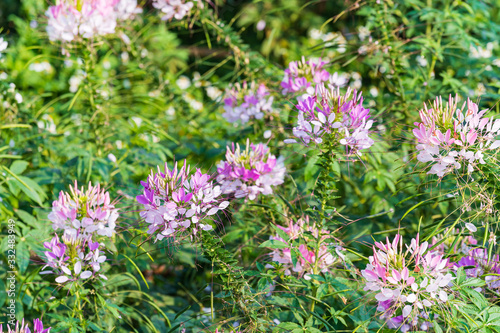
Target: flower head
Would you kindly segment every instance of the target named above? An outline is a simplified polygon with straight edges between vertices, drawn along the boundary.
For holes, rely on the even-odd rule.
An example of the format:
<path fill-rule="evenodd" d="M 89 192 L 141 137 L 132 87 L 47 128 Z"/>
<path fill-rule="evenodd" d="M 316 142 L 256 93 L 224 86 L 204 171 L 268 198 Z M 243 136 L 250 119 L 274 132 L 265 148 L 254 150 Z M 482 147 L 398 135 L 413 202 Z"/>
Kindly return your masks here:
<path fill-rule="evenodd" d="M 15 327 L 11 327 L 7 324 L 7 331 L 5 331 L 5 333 L 50 333 L 51 327 L 45 328 L 44 330 L 43 322 L 39 319 L 35 319 L 33 322 L 33 329 L 32 331 L 29 327 L 27 322 L 26 324 L 23 318 L 22 322 L 17 321 Z M 0 333 L 4 333 L 4 332 L 2 325 L 0 323 Z"/>
<path fill-rule="evenodd" d="M 428 251 L 428 242 L 420 243 L 418 235 L 416 239 L 412 239 L 410 245 L 404 247 L 403 238 L 397 234 L 392 242 L 387 239 L 385 243 L 376 241 L 373 248 L 374 254 L 369 257 L 369 263 L 361 273 L 366 282 L 364 289 L 376 292 L 375 298 L 378 302 L 378 310 L 383 312 L 382 317 L 388 320 L 388 326 L 394 328 L 400 327 L 403 332 L 420 325 L 429 325 L 425 314 L 425 309 L 437 305 L 446 305 L 448 300 L 448 287 L 453 278 L 449 271 L 448 260 L 441 255 L 433 251 Z"/>
<path fill-rule="evenodd" d="M 432 167 L 427 173 L 442 177 L 451 172 L 465 168 L 469 174 L 475 170 L 478 164 L 486 164 L 490 153 L 495 153 L 500 147 L 500 140 L 496 139 L 500 134 L 500 120 L 484 117 L 487 110 L 479 111 L 478 106 L 469 99 L 459 108 L 456 96 L 455 100 L 451 95 L 446 103 L 438 96 L 431 106 L 424 105 L 424 109 L 420 110 L 420 122 L 416 122 L 413 132 L 418 142 L 416 147 L 419 152 L 417 158 L 420 162 L 427 163 Z"/>
<path fill-rule="evenodd" d="M 70 186 L 70 193 L 61 191 L 58 200 L 53 202 L 52 212 L 48 216 L 54 230 L 64 229 L 64 234 L 73 237 L 85 238 L 89 236 L 100 237 L 100 236 L 109 237 L 113 236 L 117 218 L 119 217 L 118 211 L 110 200 L 109 193 L 101 188 L 99 184 L 93 186 L 90 182 L 87 189 L 79 188 L 75 180 L 74 187 Z"/>
<path fill-rule="evenodd" d="M 291 275 L 294 271 L 299 277 L 303 277 L 310 280 L 309 274 L 318 274 L 321 272 L 328 272 L 333 269 L 336 264 L 340 263 L 344 259 L 343 248 L 335 244 L 336 243 L 329 231 L 325 229 L 319 229 L 315 224 L 311 224 L 308 217 L 299 219 L 296 223 L 290 218 L 288 226 L 284 227 L 278 225 L 278 228 L 282 229 L 287 235 L 289 239 L 286 240 L 278 236 L 271 236 L 270 239 L 280 241 L 290 246 L 286 248 L 274 249 L 270 253 L 272 261 L 282 264 L 285 269 L 285 275 Z M 316 241 L 322 242 L 317 250 L 307 243 Z M 293 264 L 292 251 L 298 252 L 296 265 Z M 306 243 L 298 245 L 293 241 L 303 239 Z"/>
<path fill-rule="evenodd" d="M 98 277 L 107 281 L 107 279 L 104 275 L 97 273 L 101 270 L 101 265 L 106 259 L 100 243 L 92 241 L 91 237 L 83 239 L 79 237 L 75 237 L 70 235 L 64 235 L 61 242 L 57 235 L 48 242 L 44 242 L 45 252 L 45 264 L 40 274 L 52 274 L 57 275 L 55 282 L 62 284 L 73 282 L 83 281 L 93 277 Z"/>
<path fill-rule="evenodd" d="M 359 154 L 361 150 L 370 148 L 375 141 L 369 137 L 369 131 L 373 123 L 370 119 L 369 109 L 363 108 L 363 97 L 354 90 L 348 89 L 345 95 L 341 95 L 338 87 L 327 89 L 323 84 L 316 87 L 316 96 L 312 97 L 307 97 L 303 100 L 298 102 L 296 107 L 299 111 L 298 117 L 297 126 L 293 128 L 293 134 L 296 139 L 288 139 L 284 141 L 287 143 L 294 143 L 299 141 L 305 145 L 315 144 L 318 145 L 322 143 L 326 140 L 345 146 L 348 154 Z"/>
<path fill-rule="evenodd" d="M 476 248 L 470 250 L 468 254 L 460 259 L 455 265 L 455 268 L 461 267 L 465 267 L 465 273 L 468 278 L 483 278 L 485 281 L 489 289 L 500 289 L 500 277 L 498 276 L 500 273 L 500 258 L 498 254 L 494 254 L 490 257 L 486 248 Z"/>
<path fill-rule="evenodd" d="M 152 170 L 146 182 L 141 181 L 144 193 L 136 197 L 138 202 L 144 207 L 140 214 L 149 225 L 148 234 L 156 234 L 156 240 L 160 240 L 166 237 L 174 236 L 180 232 L 187 231 L 194 237 L 201 230 L 209 230 L 213 228 L 208 222 L 213 216 L 227 207 L 230 202 L 220 199 L 222 193 L 220 186 L 214 185 L 209 174 L 202 173 L 200 169 L 191 174 L 190 167 L 186 163 L 179 169 L 176 163 L 171 171 L 166 164 L 163 172 L 158 166 L 156 174 Z"/>
<path fill-rule="evenodd" d="M 227 89 L 224 100 L 224 108 L 225 112 L 223 116 L 228 122 L 233 123 L 240 121 L 243 124 L 247 122 L 251 119 L 260 119 L 264 117 L 265 113 L 269 113 L 273 111 L 272 107 L 273 97 L 269 96 L 269 92 L 264 84 L 260 84 L 257 88 L 254 81 L 249 86 L 245 81 L 243 85 L 237 84 Z"/>
<path fill-rule="evenodd" d="M 163 15 L 162 20 L 166 21 L 170 20 L 174 18 L 177 20 L 182 20 L 184 17 L 189 15 L 195 4 L 198 4 L 198 6 L 202 6 L 201 2 L 197 0 L 153 0 L 153 6 L 161 11 Z"/>
<path fill-rule="evenodd" d="M 50 6 L 46 13 L 48 19 L 47 32 L 51 41 L 55 41 L 70 42 L 79 37 L 87 39 L 114 33 L 118 22 L 129 19 L 136 13 L 142 11 L 137 6 L 137 0 L 104 0 L 80 1 L 66 0 L 54 6 Z"/>
<path fill-rule="evenodd" d="M 281 83 L 282 91 L 283 94 L 307 93 L 311 95 L 314 94 L 315 85 L 329 80 L 330 76 L 329 72 L 323 69 L 323 65 L 327 64 L 319 59 L 315 60 L 311 59 L 307 61 L 302 57 L 301 61 L 296 61 L 290 62 L 288 68 L 285 70 L 284 77 Z"/>
<path fill-rule="evenodd" d="M 250 144 L 248 139 L 245 150 L 242 150 L 238 144 L 227 147 L 226 157 L 226 161 L 221 161 L 217 166 L 218 175 L 217 180 L 221 185 L 221 189 L 224 194 L 234 193 L 235 197 L 239 198 L 246 197 L 253 201 L 259 194 L 268 195 L 273 193 L 273 186 L 279 185 L 283 183 L 286 170 L 282 157 L 277 158 L 270 153 L 270 149 L 264 144 Z"/>

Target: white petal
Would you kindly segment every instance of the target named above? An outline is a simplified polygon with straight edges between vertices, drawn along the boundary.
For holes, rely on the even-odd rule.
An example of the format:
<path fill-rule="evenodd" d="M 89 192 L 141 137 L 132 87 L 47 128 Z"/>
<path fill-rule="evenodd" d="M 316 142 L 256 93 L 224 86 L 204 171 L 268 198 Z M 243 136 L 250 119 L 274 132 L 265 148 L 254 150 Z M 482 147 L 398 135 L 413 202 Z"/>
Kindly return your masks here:
<path fill-rule="evenodd" d="M 78 275 L 80 274 L 81 270 L 81 262 L 79 261 L 75 264 L 74 268 L 75 274 Z"/>
<path fill-rule="evenodd" d="M 70 279 L 66 276 L 60 276 L 58 277 L 54 280 L 58 283 L 63 283 L 69 280 Z"/>
<path fill-rule="evenodd" d="M 81 273 L 80 278 L 82 279 L 86 279 L 92 276 L 92 272 L 90 271 L 85 271 Z"/>

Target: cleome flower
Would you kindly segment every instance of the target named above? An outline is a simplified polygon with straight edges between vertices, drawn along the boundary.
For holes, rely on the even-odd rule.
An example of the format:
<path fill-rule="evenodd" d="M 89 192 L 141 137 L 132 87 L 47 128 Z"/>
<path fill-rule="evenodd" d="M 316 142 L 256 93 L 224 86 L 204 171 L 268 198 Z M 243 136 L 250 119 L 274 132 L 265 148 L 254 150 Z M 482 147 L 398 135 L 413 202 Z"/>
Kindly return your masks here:
<path fill-rule="evenodd" d="M 297 126 L 293 128 L 293 134 L 297 139 L 287 139 L 284 143 L 295 143 L 299 141 L 308 147 L 310 144 L 319 145 L 325 141 L 331 142 L 345 146 L 348 154 L 355 154 L 359 155 L 361 150 L 370 148 L 375 141 L 369 137 L 369 131 L 374 121 L 370 119 L 369 109 L 365 109 L 362 105 L 364 97 L 355 90 L 348 89 L 345 95 L 341 95 L 339 88 L 325 88 L 324 84 L 316 87 L 316 95 L 313 97 L 307 97 L 303 100 L 298 102 L 297 109 L 299 110 Z"/>
<path fill-rule="evenodd" d="M 281 84 L 283 96 L 287 94 L 306 93 L 313 96 L 315 87 L 318 84 L 329 81 L 330 77 L 330 73 L 322 68 L 326 63 L 319 59 L 315 60 L 311 59 L 307 61 L 302 57 L 301 61 L 296 61 L 290 62 L 288 67 L 284 72 L 284 77 Z"/>
<path fill-rule="evenodd" d="M 231 149 L 228 145 L 226 153 L 226 161 L 221 161 L 217 166 L 218 175 L 216 180 L 221 186 L 222 193 L 227 194 L 233 194 L 237 198 L 241 198 L 245 197 L 251 200 L 255 200 L 259 194 L 267 195 L 272 194 L 273 190 L 272 186 L 276 186 L 283 183 L 286 170 L 282 156 L 277 158 L 270 153 L 270 149 L 264 144 L 260 143 L 256 145 L 250 143 L 247 138 L 246 150 L 241 150 L 239 145 L 233 143 Z"/>
<path fill-rule="evenodd" d="M 418 161 L 429 164 L 431 168 L 427 173 L 443 177 L 447 174 L 466 167 L 467 173 L 471 173 L 476 169 L 478 164 L 486 164 L 492 153 L 496 153 L 500 147 L 500 142 L 497 138 L 500 134 L 500 119 L 496 119 L 483 117 L 488 110 L 479 111 L 477 104 L 468 99 L 460 108 L 457 104 L 457 97 L 452 98 L 450 94 L 448 101 L 444 104 L 441 97 L 437 97 L 433 104 L 428 107 L 424 103 L 424 109 L 420 111 L 420 122 L 416 122 L 413 132 L 418 141 L 417 148 L 419 152 L 417 156 Z"/>
<path fill-rule="evenodd" d="M 70 193 L 60 192 L 58 200 L 53 202 L 52 212 L 48 216 L 54 230 L 64 230 L 64 234 L 70 237 L 79 237 L 79 239 L 85 239 L 90 236 L 99 237 L 113 237 L 117 219 L 119 215 L 118 211 L 110 200 L 110 196 L 108 192 L 101 188 L 99 184 L 92 186 L 90 182 L 87 189 L 82 188 L 78 189 L 78 185 L 75 180 L 74 187 L 70 186 Z"/>
<path fill-rule="evenodd" d="M 446 305 L 448 301 L 448 287 L 454 278 L 449 272 L 448 260 L 441 255 L 433 251 L 428 251 L 428 242 L 420 244 L 418 234 L 416 239 L 412 239 L 410 244 L 404 251 L 402 237 L 398 234 L 391 243 L 388 238 L 386 243 L 376 242 L 373 248 L 374 254 L 369 257 L 369 263 L 361 273 L 366 282 L 364 290 L 376 292 L 375 298 L 378 302 L 378 311 L 382 312 L 381 318 L 387 320 L 388 328 L 398 328 L 403 332 L 417 328 L 425 330 L 432 326 L 427 313 L 431 307 Z"/>
<path fill-rule="evenodd" d="M 227 89 L 224 100 L 224 108 L 225 112 L 222 116 L 230 123 L 240 122 L 243 124 L 247 123 L 250 119 L 262 119 L 266 113 L 270 113 L 273 111 L 272 106 L 273 98 L 268 91 L 265 85 L 261 83 L 257 88 L 255 82 L 253 82 L 249 85 L 245 82 L 241 85 L 238 83 Z"/>
<path fill-rule="evenodd" d="M 338 264 L 344 260 L 343 248 L 336 243 L 329 231 L 325 229 L 319 229 L 315 224 L 311 224 L 308 217 L 299 219 L 296 224 L 291 218 L 287 227 L 277 226 L 289 236 L 288 241 L 278 236 L 270 236 L 270 239 L 280 241 L 290 246 L 286 248 L 272 249 L 270 255 L 272 261 L 282 264 L 285 269 L 285 275 L 291 275 L 294 271 L 299 277 L 303 277 L 308 281 L 310 278 L 309 274 L 318 274 L 321 272 L 328 272 L 334 268 L 334 266 Z M 295 265 L 293 264 L 292 255 L 292 251 L 298 251 L 299 254 Z M 321 241 L 321 243 L 317 250 L 307 243 Z M 303 239 L 306 243 L 298 245 L 293 241 Z M 266 267 L 273 267 L 270 264 Z"/>
<path fill-rule="evenodd" d="M 106 257 L 100 249 L 100 243 L 92 241 L 91 237 L 82 240 L 80 237 L 73 237 L 65 235 L 62 238 L 62 243 L 57 235 L 49 242 L 44 242 L 44 246 L 47 250 L 45 253 L 45 265 L 40 274 L 56 274 L 55 282 L 62 284 L 69 282 L 79 282 L 94 277 L 98 277 L 105 280 L 108 279 L 103 275 L 98 273 L 101 267 L 99 265 L 106 261 Z"/>
<path fill-rule="evenodd" d="M 39 319 L 34 319 L 33 324 L 33 329 L 32 331 L 29 327 L 27 322 L 26 325 L 24 320 L 23 318 L 22 322 L 17 321 L 16 326 L 12 328 L 8 325 L 7 326 L 7 331 L 4 331 L 3 328 L 2 324 L 0 324 L 0 333 L 50 333 L 51 327 L 47 328 L 44 329 L 43 322 Z"/>
<path fill-rule="evenodd" d="M 202 173 L 198 168 L 195 173 L 190 174 L 190 168 L 185 161 L 183 166 L 178 170 L 177 162 L 171 171 L 166 164 L 163 173 L 158 166 L 157 173 L 152 170 L 146 182 L 142 181 L 143 193 L 135 198 L 143 207 L 140 215 L 149 225 L 148 234 L 157 236 L 155 241 L 174 236 L 180 232 L 186 231 L 191 233 L 191 237 L 196 235 L 200 230 L 211 230 L 212 226 L 208 222 L 213 216 L 227 207 L 230 203 L 220 198 L 222 193 L 219 185 L 214 185 L 209 174 Z"/>
<path fill-rule="evenodd" d="M 118 22 L 130 19 L 133 15 L 142 11 L 137 5 L 137 0 L 94 0 L 90 1 L 62 0 L 58 5 L 50 6 L 46 13 L 48 19 L 47 32 L 50 40 L 54 41 L 71 42 L 79 37 L 89 39 L 114 33 Z"/>
<path fill-rule="evenodd" d="M 174 18 L 177 20 L 182 20 L 184 17 L 189 15 L 195 4 L 202 6 L 201 2 L 197 0 L 153 0 L 153 7 L 161 11 L 163 15 L 162 20 L 166 21 L 170 20 Z"/>
<path fill-rule="evenodd" d="M 486 284 L 489 289 L 500 289 L 500 262 L 498 254 L 494 254 L 489 257 L 488 250 L 484 248 L 476 248 L 470 250 L 468 254 L 460 259 L 455 265 L 456 270 L 460 267 L 467 267 L 465 271 L 467 278 L 481 278 L 485 280 Z M 478 291 L 482 291 L 480 287 Z"/>

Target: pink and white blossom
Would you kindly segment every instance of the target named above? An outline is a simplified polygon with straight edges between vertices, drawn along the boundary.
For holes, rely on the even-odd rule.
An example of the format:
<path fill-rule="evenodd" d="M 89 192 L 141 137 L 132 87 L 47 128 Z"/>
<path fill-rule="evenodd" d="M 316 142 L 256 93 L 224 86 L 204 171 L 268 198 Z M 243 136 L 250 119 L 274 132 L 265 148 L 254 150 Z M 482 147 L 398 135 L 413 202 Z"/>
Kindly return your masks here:
<path fill-rule="evenodd" d="M 221 186 L 213 184 L 210 175 L 202 172 L 199 168 L 192 174 L 189 167 L 186 163 L 178 170 L 177 162 L 171 171 L 165 163 L 164 171 L 158 167 L 156 173 L 152 170 L 146 181 L 141 181 L 144 193 L 136 197 L 137 201 L 144 207 L 140 214 L 149 226 L 147 233 L 156 236 L 155 240 L 161 240 L 166 237 L 172 237 L 186 231 L 192 237 L 203 230 L 211 230 L 213 226 L 209 223 L 218 212 L 227 208 L 230 203 L 222 198 Z"/>
<path fill-rule="evenodd" d="M 369 263 L 361 273 L 366 282 L 364 290 L 373 291 L 378 302 L 378 311 L 383 312 L 381 317 L 387 321 L 389 328 L 398 328 L 403 332 L 419 327 L 431 327 L 423 313 L 429 308 L 435 305 L 446 305 L 449 297 L 449 285 L 454 278 L 451 274 L 447 259 L 434 251 L 429 251 L 429 245 L 426 241 L 420 244 L 418 234 L 416 239 L 412 239 L 409 245 L 405 245 L 402 238 L 398 233 L 392 242 L 387 239 L 385 243 L 376 241 L 373 248 L 374 254 L 369 257 Z"/>
<path fill-rule="evenodd" d="M 139 13 L 143 10 L 137 6 L 137 0 L 100 0 L 84 1 L 68 0 L 63 1 L 56 5 L 50 6 L 46 13 L 48 19 L 47 32 L 50 40 L 55 41 L 70 42 L 80 38 L 91 39 L 97 37 L 115 33 L 115 30 L 119 22 L 132 18 L 135 14 Z"/>
<path fill-rule="evenodd" d="M 269 195 L 273 193 L 273 187 L 283 183 L 286 170 L 283 157 L 277 158 L 270 153 L 270 149 L 264 144 L 260 143 L 255 145 L 247 140 L 246 148 L 243 151 L 238 144 L 227 147 L 226 156 L 226 160 L 218 163 L 217 168 L 218 174 L 217 181 L 221 186 L 222 193 L 227 194 L 233 194 L 237 198 L 241 198 L 245 197 L 252 201 L 260 195 Z"/>
<path fill-rule="evenodd" d="M 435 174 L 440 178 L 451 172 L 463 170 L 470 174 L 477 169 L 477 165 L 487 163 L 488 159 L 499 150 L 500 146 L 500 119 L 488 118 L 484 117 L 488 110 L 479 111 L 478 106 L 469 99 L 463 103 L 462 107 L 458 107 L 457 96 L 454 100 L 451 95 L 446 103 L 438 96 L 431 106 L 424 105 L 424 109 L 420 110 L 420 122 L 416 122 L 413 132 L 418 142 L 416 147 L 419 152 L 417 156 L 418 161 L 428 164 L 430 168 L 427 174 Z"/>
<path fill-rule="evenodd" d="M 61 242 L 57 235 L 49 242 L 44 242 L 44 247 L 48 250 L 44 252 L 45 256 L 44 258 L 45 263 L 40 274 L 52 274 L 56 275 L 55 282 L 62 284 L 73 282 L 84 281 L 94 277 L 99 277 L 100 279 L 107 280 L 105 276 L 99 273 L 101 267 L 100 265 L 106 261 L 106 256 L 100 248 L 101 244 L 98 242 L 93 242 L 91 237 L 85 238 L 75 237 L 64 235 Z"/>
<path fill-rule="evenodd" d="M 52 222 L 52 226 L 55 231 L 59 230 L 63 230 L 65 235 L 82 239 L 92 235 L 94 238 L 103 237 L 113 237 L 117 219 L 119 215 L 118 211 L 115 207 L 115 202 L 111 202 L 110 196 L 108 192 L 101 188 L 99 184 L 92 186 L 91 182 L 85 190 L 83 186 L 79 189 L 76 180 L 74 186 L 70 186 L 70 193 L 61 191 L 58 200 L 54 201 L 52 205 L 52 212 L 48 215 L 48 219 Z"/>
<path fill-rule="evenodd" d="M 328 82 L 330 78 L 330 73 L 323 68 L 326 63 L 318 59 L 311 59 L 306 61 L 304 57 L 299 61 L 290 62 L 288 67 L 284 72 L 284 77 L 281 83 L 282 91 L 283 95 L 289 94 L 306 93 L 310 95 L 314 94 L 316 85 L 319 84 Z"/>
<path fill-rule="evenodd" d="M 28 327 L 28 322 L 25 323 L 24 318 L 21 322 L 17 320 L 15 327 L 12 327 L 7 324 L 6 326 L 7 330 L 5 333 L 50 333 L 51 327 L 45 328 L 44 327 L 43 322 L 39 319 L 34 319 L 33 324 L 32 330 Z M 3 326 L 4 325 L 0 324 L 0 333 L 4 333 Z"/>
<path fill-rule="evenodd" d="M 298 102 L 296 107 L 299 111 L 297 125 L 293 130 L 294 139 L 287 139 L 284 143 L 293 143 L 300 142 L 306 146 L 313 145 L 321 145 L 324 140 L 332 141 L 337 144 L 344 146 L 348 154 L 360 154 L 360 151 L 370 148 L 375 141 L 369 136 L 373 122 L 370 118 L 370 110 L 363 107 L 363 96 L 355 90 L 348 89 L 344 95 L 340 94 L 339 87 L 327 89 L 323 84 L 316 87 L 316 95 L 313 97 L 309 96 Z"/>
<path fill-rule="evenodd" d="M 321 272 L 325 273 L 331 271 L 334 267 L 345 259 L 344 250 L 335 240 L 328 230 L 324 229 L 319 229 L 314 223 L 310 223 L 308 217 L 299 219 L 296 223 L 290 218 L 288 226 L 284 227 L 279 225 L 277 227 L 284 231 L 290 238 L 286 240 L 277 235 L 269 237 L 270 239 L 280 241 L 290 246 L 286 248 L 272 249 L 270 255 L 272 261 L 282 264 L 285 270 L 285 275 L 290 275 L 295 274 L 308 280 L 310 279 L 310 274 L 318 274 Z M 321 241 L 320 246 L 316 249 L 307 244 L 317 241 Z M 292 255 L 292 251 L 298 252 L 296 265 L 293 264 Z M 294 242 L 300 239 L 304 239 L 305 243 L 299 245 Z"/>
<path fill-rule="evenodd" d="M 167 21 L 172 19 L 181 20 L 185 17 L 190 15 L 191 12 L 195 5 L 202 6 L 202 3 L 198 0 L 153 0 L 153 7 L 161 11 L 163 15 L 161 20 Z"/>
<path fill-rule="evenodd" d="M 240 122 L 243 124 L 247 123 L 250 119 L 262 119 L 266 113 L 270 113 L 273 112 L 272 104 L 273 102 L 273 98 L 268 91 L 265 85 L 261 83 L 257 88 L 255 82 L 253 82 L 249 85 L 245 82 L 241 85 L 238 83 L 227 89 L 224 100 L 224 108 L 225 112 L 223 116 L 228 122 L 233 123 Z"/>

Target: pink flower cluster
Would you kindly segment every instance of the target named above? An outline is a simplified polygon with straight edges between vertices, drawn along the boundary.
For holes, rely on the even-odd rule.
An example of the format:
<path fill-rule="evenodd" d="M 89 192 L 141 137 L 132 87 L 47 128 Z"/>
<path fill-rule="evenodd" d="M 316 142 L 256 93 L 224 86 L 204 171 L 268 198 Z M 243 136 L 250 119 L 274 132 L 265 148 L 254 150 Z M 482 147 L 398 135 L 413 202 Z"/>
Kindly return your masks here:
<path fill-rule="evenodd" d="M 163 14 L 162 20 L 166 21 L 175 18 L 176 20 L 180 20 L 189 15 L 196 2 L 200 6 L 203 4 L 198 0 L 153 0 L 153 7 L 161 11 Z"/>
<path fill-rule="evenodd" d="M 43 322 L 39 319 L 35 319 L 33 322 L 33 331 L 29 328 L 28 323 L 25 324 L 24 318 L 21 323 L 17 320 L 16 325 L 13 329 L 8 324 L 7 326 L 7 330 L 5 333 L 50 333 L 50 331 L 51 327 L 44 329 Z M 0 333 L 4 333 L 4 332 L 2 324 L 0 324 Z"/>
<path fill-rule="evenodd" d="M 466 257 L 461 258 L 455 265 L 455 268 L 462 267 L 470 267 L 465 269 L 466 275 L 469 278 L 483 278 L 485 281 L 489 289 L 500 289 L 500 262 L 498 254 L 493 254 L 490 259 L 488 256 L 488 250 L 483 248 L 476 248 L 470 250 Z"/>
<path fill-rule="evenodd" d="M 268 195 L 273 193 L 273 187 L 283 183 L 286 170 L 282 156 L 278 159 L 271 154 L 269 148 L 264 144 L 260 143 L 256 145 L 252 143 L 251 145 L 247 138 L 246 150 L 241 150 L 239 144 L 234 145 L 233 143 L 231 149 L 228 145 L 226 153 L 226 161 L 221 161 L 217 166 L 218 175 L 217 182 L 221 184 L 222 193 L 227 194 L 234 193 L 235 198 L 241 198 L 245 197 L 251 200 L 256 199 L 259 194 Z"/>
<path fill-rule="evenodd" d="M 419 327 L 423 331 L 432 326 L 425 310 L 435 305 L 446 305 L 448 301 L 448 287 L 453 278 L 449 271 L 448 260 L 441 255 L 433 251 L 428 251 L 428 242 L 419 243 L 419 237 L 411 240 L 411 244 L 404 251 L 402 237 L 398 234 L 391 243 L 388 238 L 386 243 L 376 242 L 373 248 L 374 254 L 369 257 L 369 263 L 361 273 L 367 282 L 363 290 L 376 292 L 375 298 L 378 302 L 378 311 L 382 311 L 382 318 L 386 320 L 389 328 L 398 328 L 403 332 Z"/>
<path fill-rule="evenodd" d="M 360 154 L 360 150 L 369 149 L 375 141 L 369 137 L 369 131 L 373 123 L 370 119 L 369 109 L 363 108 L 363 97 L 356 90 L 352 91 L 349 87 L 345 94 L 341 96 L 339 87 L 327 89 L 322 85 L 316 86 L 316 96 L 312 97 L 308 96 L 303 100 L 298 102 L 297 109 L 299 110 L 297 126 L 293 128 L 293 134 L 297 139 L 287 139 L 284 143 L 296 143 L 297 140 L 307 146 L 312 143 L 317 145 L 323 143 L 325 140 L 345 146 L 348 154 Z"/>
<path fill-rule="evenodd" d="M 76 237 L 81 240 L 93 236 L 97 238 L 100 236 L 109 237 L 113 236 L 117 218 L 119 217 L 118 211 L 110 200 L 109 192 L 102 189 L 99 184 L 92 186 L 90 182 L 86 191 L 83 187 L 80 190 L 75 180 L 74 187 L 70 186 L 70 193 L 60 192 L 58 200 L 53 202 L 52 212 L 48 216 L 54 230 L 63 230 L 64 234 L 72 238 Z"/>
<path fill-rule="evenodd" d="M 241 122 L 243 125 L 253 118 L 258 119 L 264 118 L 265 113 L 270 113 L 273 111 L 272 107 L 273 97 L 269 93 L 265 85 L 261 83 L 257 89 L 254 81 L 249 86 L 245 81 L 242 85 L 236 84 L 230 88 L 226 89 L 226 94 L 224 100 L 224 108 L 225 112 L 223 116 L 229 123 Z"/>
<path fill-rule="evenodd" d="M 208 222 L 204 222 L 228 206 L 229 202 L 219 198 L 222 193 L 220 186 L 212 183 L 210 175 L 203 173 L 198 169 L 191 175 L 190 168 L 186 163 L 178 170 L 177 162 L 171 171 L 166 164 L 163 172 L 159 167 L 156 174 L 152 170 L 146 182 L 140 181 L 144 188 L 143 193 L 135 198 L 144 208 L 140 215 L 149 224 L 148 235 L 156 234 L 156 240 L 174 236 L 180 232 L 189 231 L 193 237 L 201 230 L 211 230 L 212 226 Z"/>
<path fill-rule="evenodd" d="M 330 73 L 322 68 L 326 63 L 319 59 L 306 61 L 304 57 L 302 57 L 301 61 L 296 61 L 290 62 L 288 67 L 284 72 L 284 77 L 281 83 L 282 91 L 282 95 L 293 94 L 301 92 L 313 95 L 315 90 L 315 85 L 329 81 Z"/>
<path fill-rule="evenodd" d="M 137 0 L 92 0 L 88 1 L 68 0 L 63 0 L 58 5 L 50 6 L 46 13 L 48 19 L 47 32 L 50 40 L 55 41 L 70 42 L 80 37 L 89 39 L 114 33 L 118 22 L 126 20 L 130 18 L 137 13 L 139 13 L 143 10 L 137 7 Z"/>
<path fill-rule="evenodd" d="M 288 227 L 276 226 L 282 229 L 289 237 L 288 241 L 278 236 L 271 236 L 270 239 L 280 241 L 290 246 L 286 248 L 272 249 L 271 256 L 271 260 L 279 263 L 283 265 L 285 269 L 285 275 L 291 275 L 294 271 L 299 277 L 303 277 L 308 281 L 310 278 L 309 274 L 318 274 L 321 272 L 329 272 L 333 267 L 344 259 L 343 248 L 338 245 L 334 245 L 334 241 L 328 230 L 320 229 L 314 224 L 310 224 L 308 217 L 299 219 L 296 224 L 290 218 Z M 317 250 L 306 244 L 311 242 L 315 242 L 319 240 L 321 244 Z M 298 250 L 297 263 L 293 266 L 292 253 L 293 250 Z M 306 243 L 298 246 L 294 244 L 294 240 L 303 239 Z M 332 253 L 331 247 L 335 246 L 335 253 Z M 273 267 L 269 265 L 266 267 Z"/>
<path fill-rule="evenodd" d="M 77 238 L 64 235 L 61 242 L 57 235 L 49 242 L 44 242 L 44 246 L 47 250 L 45 253 L 45 265 L 39 274 L 56 274 L 55 282 L 62 284 L 69 282 L 76 282 L 86 280 L 92 277 L 100 277 L 101 279 L 108 280 L 105 276 L 98 273 L 101 268 L 101 264 L 106 261 L 106 257 L 103 253 L 98 242 L 92 242 L 91 236 L 82 240 Z"/>
<path fill-rule="evenodd" d="M 500 119 L 486 118 L 485 114 L 488 110 L 479 111 L 477 104 L 468 99 L 461 107 L 457 107 L 457 96 L 454 100 L 450 95 L 448 102 L 444 103 L 441 97 L 437 97 L 432 105 L 424 105 L 424 109 L 420 111 L 420 122 L 416 122 L 413 132 L 418 141 L 417 148 L 419 152 L 417 156 L 418 161 L 428 163 L 432 166 L 428 173 L 442 177 L 449 173 L 466 167 L 469 174 L 473 172 L 477 165 L 487 163 L 489 152 L 494 153 L 500 148 L 500 140 L 496 139 L 500 134 Z"/>

